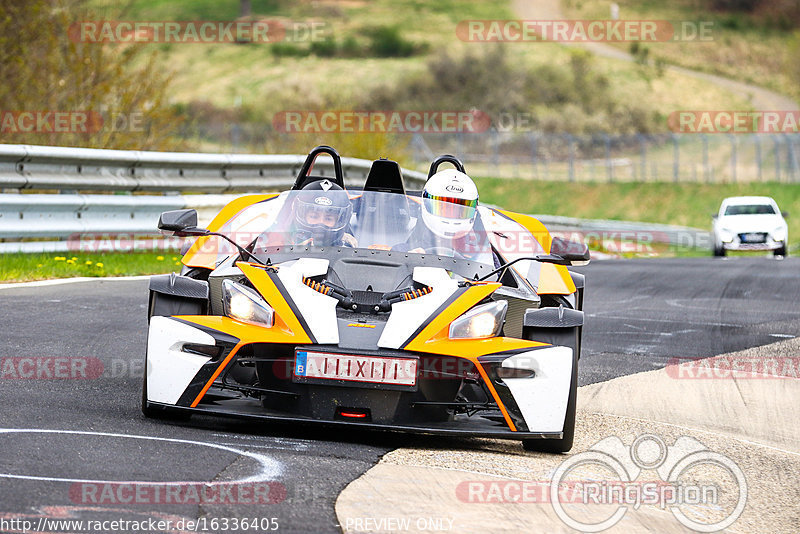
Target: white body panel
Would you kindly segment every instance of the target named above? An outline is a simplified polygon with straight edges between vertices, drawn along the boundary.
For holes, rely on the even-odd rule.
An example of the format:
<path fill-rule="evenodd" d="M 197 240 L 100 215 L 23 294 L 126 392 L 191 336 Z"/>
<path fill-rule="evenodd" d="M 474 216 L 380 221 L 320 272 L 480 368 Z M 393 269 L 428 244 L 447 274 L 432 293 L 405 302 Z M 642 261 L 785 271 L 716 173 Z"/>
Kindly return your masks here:
<path fill-rule="evenodd" d="M 393 349 L 399 349 L 406 340 L 441 306 L 455 293 L 458 287 L 458 282 L 450 278 L 444 269 L 436 267 L 414 267 L 413 279 L 418 282 L 433 287 L 432 291 L 426 295 L 407 301 L 398 302 L 392 305 L 392 311 L 378 343 L 378 347 Z"/>
<path fill-rule="evenodd" d="M 504 379 L 521 411 L 530 432 L 561 432 L 564 426 L 573 368 L 572 348 L 555 346 L 513 355 L 502 362 L 503 367 L 534 370 L 535 374 L 533 378 L 510 378 Z"/>
<path fill-rule="evenodd" d="M 284 264 L 278 270 L 278 277 L 285 287 L 311 331 L 317 342 L 321 344 L 337 344 L 339 340 L 338 325 L 336 315 L 336 307 L 338 302 L 335 298 L 324 295 L 314 290 L 303 283 L 302 278 L 317 276 L 327 273 L 329 261 L 325 259 L 309 258 L 302 258 L 291 264 Z"/>
<path fill-rule="evenodd" d="M 173 405 L 176 404 L 197 373 L 211 358 L 181 351 L 183 343 L 192 343 L 214 345 L 215 341 L 213 337 L 205 332 L 169 317 L 153 316 L 150 320 L 146 361 L 147 396 L 149 401 Z"/>

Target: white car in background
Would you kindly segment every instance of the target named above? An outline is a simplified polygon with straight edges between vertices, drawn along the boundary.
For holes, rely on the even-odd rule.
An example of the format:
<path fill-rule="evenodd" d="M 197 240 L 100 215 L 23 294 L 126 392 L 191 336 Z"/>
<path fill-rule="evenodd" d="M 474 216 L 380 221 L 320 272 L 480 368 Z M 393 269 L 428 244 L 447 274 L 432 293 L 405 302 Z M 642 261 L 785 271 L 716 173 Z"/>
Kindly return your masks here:
<path fill-rule="evenodd" d="M 715 256 L 725 256 L 727 250 L 758 251 L 773 251 L 774 255 L 787 256 L 788 227 L 784 218 L 787 214 L 781 212 L 773 198 L 768 197 L 750 196 L 725 198 L 717 215 L 713 215 L 712 231 L 713 235 Z"/>

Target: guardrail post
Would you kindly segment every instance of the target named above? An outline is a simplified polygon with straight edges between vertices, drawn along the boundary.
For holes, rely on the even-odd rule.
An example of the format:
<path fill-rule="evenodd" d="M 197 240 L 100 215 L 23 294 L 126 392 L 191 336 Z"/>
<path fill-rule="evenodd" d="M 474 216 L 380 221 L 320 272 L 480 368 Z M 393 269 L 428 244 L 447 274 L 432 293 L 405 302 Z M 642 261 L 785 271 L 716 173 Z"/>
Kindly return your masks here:
<path fill-rule="evenodd" d="M 789 164 L 791 176 L 791 181 L 798 181 L 797 179 L 798 163 L 795 151 L 794 141 L 798 136 L 790 134 L 785 134 L 786 138 L 787 149 L 789 160 Z"/>
<path fill-rule="evenodd" d="M 762 161 L 761 140 L 759 134 L 753 134 L 754 143 L 755 147 L 756 160 L 757 172 L 757 179 L 760 183 L 763 181 L 762 170 Z"/>
<path fill-rule="evenodd" d="M 568 144 L 568 174 L 570 183 L 575 181 L 575 169 L 574 164 L 575 156 L 574 137 L 570 134 L 565 134 Z"/>
<path fill-rule="evenodd" d="M 701 134 L 702 143 L 703 151 L 702 153 L 703 157 L 703 166 L 704 178 L 706 183 L 710 183 L 711 179 L 711 175 L 709 165 L 708 140 L 707 134 Z"/>
<path fill-rule="evenodd" d="M 528 136 L 530 140 L 531 147 L 532 163 L 534 176 L 536 179 L 540 179 L 538 165 L 538 142 L 537 135 L 531 132 Z"/>
<path fill-rule="evenodd" d="M 737 142 L 735 134 L 728 134 L 731 145 L 731 179 L 732 183 L 737 183 Z"/>
<path fill-rule="evenodd" d="M 611 158 L 611 139 L 607 134 L 603 134 L 604 143 L 605 147 L 605 157 L 606 165 L 607 179 L 609 183 L 614 183 L 614 173 L 613 162 Z"/>
<path fill-rule="evenodd" d="M 677 134 L 673 133 L 670 135 L 673 145 L 673 182 L 677 183 L 679 181 L 680 159 L 679 146 Z"/>
<path fill-rule="evenodd" d="M 640 152 L 641 182 L 647 182 L 647 154 L 646 137 L 641 134 L 636 134 L 640 144 Z"/>
<path fill-rule="evenodd" d="M 774 156 L 775 178 L 775 182 L 780 182 L 780 137 L 776 134 L 773 135 L 774 151 Z"/>

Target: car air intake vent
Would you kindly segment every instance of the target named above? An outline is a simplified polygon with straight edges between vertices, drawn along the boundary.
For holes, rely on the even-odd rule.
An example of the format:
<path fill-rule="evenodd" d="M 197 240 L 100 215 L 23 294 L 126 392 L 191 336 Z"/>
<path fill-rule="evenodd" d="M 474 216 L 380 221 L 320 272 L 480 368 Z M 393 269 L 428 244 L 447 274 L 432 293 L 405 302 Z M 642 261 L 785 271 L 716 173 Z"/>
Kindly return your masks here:
<path fill-rule="evenodd" d="M 383 293 L 371 291 L 353 290 L 352 294 L 354 302 L 360 306 L 367 306 L 371 307 L 379 304 Z"/>

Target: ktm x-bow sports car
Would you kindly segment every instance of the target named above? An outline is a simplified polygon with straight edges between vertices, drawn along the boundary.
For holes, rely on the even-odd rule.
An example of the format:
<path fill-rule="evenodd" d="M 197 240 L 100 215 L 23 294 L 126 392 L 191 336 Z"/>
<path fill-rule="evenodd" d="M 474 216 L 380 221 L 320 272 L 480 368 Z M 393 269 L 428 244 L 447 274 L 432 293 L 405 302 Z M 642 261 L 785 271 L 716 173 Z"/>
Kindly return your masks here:
<path fill-rule="evenodd" d="M 325 145 L 311 151 L 290 191 L 244 196 L 228 204 L 206 228 L 198 228 L 195 210 L 164 212 L 158 226 L 164 233 L 196 238 L 182 259 L 183 272 L 150 278 L 149 327 L 141 409 L 148 417 L 180 417 L 195 413 L 252 418 L 256 421 L 355 427 L 414 433 L 518 439 L 526 449 L 560 452 L 570 450 L 574 436 L 578 361 L 580 357 L 584 277 L 565 266 L 589 261 L 586 246 L 552 238 L 544 226 L 532 217 L 462 201 L 457 194 L 467 186 L 455 183 L 443 185 L 455 198 L 406 191 L 398 163 L 384 159 L 375 160 L 362 189 L 346 188 L 339 154 Z M 317 176 L 312 170 L 319 155 L 332 157 L 335 177 Z M 463 173 L 463 164 L 452 156 L 441 156 L 430 165 L 429 184 L 443 162 Z M 449 236 L 436 228 L 455 228 Z"/>

